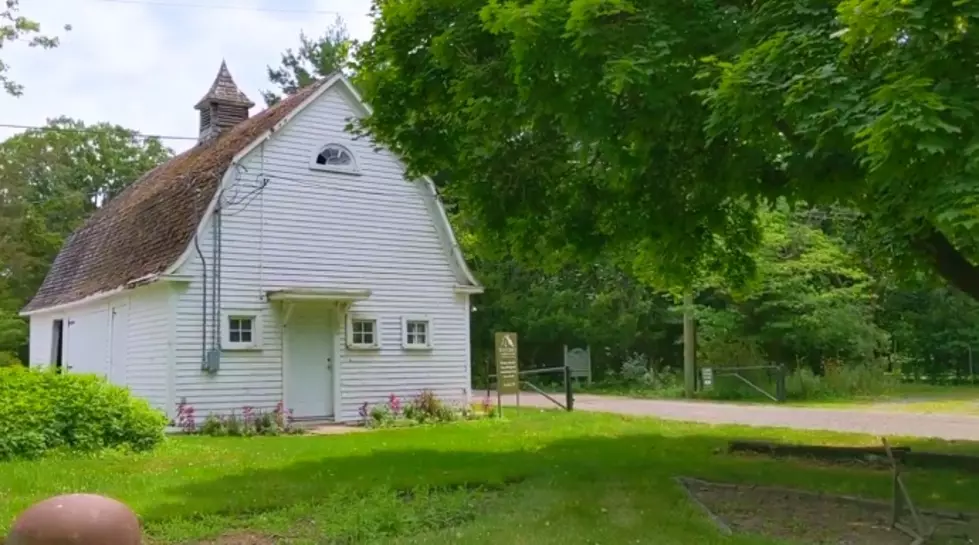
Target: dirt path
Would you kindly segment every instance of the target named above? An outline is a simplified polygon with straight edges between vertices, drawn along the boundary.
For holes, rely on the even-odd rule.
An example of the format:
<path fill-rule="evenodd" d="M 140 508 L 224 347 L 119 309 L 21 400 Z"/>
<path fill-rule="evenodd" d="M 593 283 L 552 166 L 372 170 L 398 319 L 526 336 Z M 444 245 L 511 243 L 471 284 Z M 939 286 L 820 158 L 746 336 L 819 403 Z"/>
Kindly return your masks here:
<path fill-rule="evenodd" d="M 655 417 L 672 420 L 720 424 L 736 424 L 761 427 L 783 427 L 799 429 L 825 430 L 897 436 L 931 437 L 952 440 L 966 440 L 979 441 L 979 416 L 944 414 L 920 414 L 851 409 L 818 409 L 763 405 L 749 405 L 722 403 L 635 399 L 580 394 L 575 397 L 575 409 L 580 410 Z M 537 394 L 520 393 L 520 405 L 547 408 L 556 408 L 549 400 Z M 506 405 L 515 405 L 517 400 L 512 396 L 503 400 Z"/>

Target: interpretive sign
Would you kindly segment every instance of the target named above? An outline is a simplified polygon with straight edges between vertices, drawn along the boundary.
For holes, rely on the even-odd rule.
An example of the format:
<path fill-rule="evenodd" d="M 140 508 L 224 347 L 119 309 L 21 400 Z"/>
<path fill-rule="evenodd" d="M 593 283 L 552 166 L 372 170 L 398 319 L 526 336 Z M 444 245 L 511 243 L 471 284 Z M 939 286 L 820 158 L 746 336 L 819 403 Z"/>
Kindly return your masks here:
<path fill-rule="evenodd" d="M 496 332 L 495 337 L 496 363 L 497 368 L 498 390 L 499 394 L 516 394 L 519 390 L 519 375 L 517 341 L 517 334 L 513 332 Z"/>

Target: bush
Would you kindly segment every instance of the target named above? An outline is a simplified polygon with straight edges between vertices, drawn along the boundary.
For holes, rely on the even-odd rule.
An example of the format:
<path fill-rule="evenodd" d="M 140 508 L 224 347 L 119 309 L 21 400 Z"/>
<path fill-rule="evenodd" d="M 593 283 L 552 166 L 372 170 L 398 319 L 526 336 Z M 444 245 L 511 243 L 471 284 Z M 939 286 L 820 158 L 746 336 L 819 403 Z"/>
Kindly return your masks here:
<path fill-rule="evenodd" d="M 127 389 L 113 385 L 93 375 L 60 374 L 52 370 L 32 370 L 16 367 L 2 367 L 0 371 L 0 461 L 21 458 L 37 458 L 52 450 L 65 449 L 77 452 L 93 452 L 108 448 L 122 447 L 137 451 L 151 450 L 163 441 L 166 422 L 165 416 L 150 406 L 146 401 L 132 396 Z"/>
<path fill-rule="evenodd" d="M 0 367 L 23 367 L 23 364 L 16 354 L 6 351 L 0 351 Z"/>
<path fill-rule="evenodd" d="M 634 353 L 623 361 L 621 368 L 621 376 L 624 381 L 628 383 L 644 383 L 648 381 L 649 371 L 648 359 L 646 355 L 641 353 Z"/>

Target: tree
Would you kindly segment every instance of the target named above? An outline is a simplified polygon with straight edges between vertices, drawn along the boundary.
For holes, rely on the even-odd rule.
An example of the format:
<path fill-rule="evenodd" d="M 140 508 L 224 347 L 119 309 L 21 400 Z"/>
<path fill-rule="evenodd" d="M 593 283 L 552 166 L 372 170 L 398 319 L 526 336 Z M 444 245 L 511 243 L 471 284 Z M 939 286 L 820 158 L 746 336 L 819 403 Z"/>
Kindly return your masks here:
<path fill-rule="evenodd" d="M 0 351 L 20 351 L 23 338 L 10 334 L 9 319 L 20 320 L 16 314 L 39 287 L 64 240 L 97 208 L 119 193 L 144 173 L 171 156 L 172 152 L 156 139 L 142 137 L 127 129 L 103 123 L 89 126 L 68 118 L 49 120 L 47 127 L 25 131 L 0 143 Z"/>
<path fill-rule="evenodd" d="M 873 361 L 876 354 L 887 349 L 887 334 L 875 321 L 876 301 L 874 279 L 863 266 L 859 254 L 849 250 L 839 236 L 829 234 L 821 223 L 791 212 L 786 203 L 780 201 L 773 209 L 761 211 L 762 242 L 754 257 L 758 267 L 758 278 L 734 293 L 721 283 L 701 295 L 699 349 L 704 361 L 714 365 L 758 365 L 773 362 L 806 364 L 816 370 L 829 359 L 858 363 Z"/>
<path fill-rule="evenodd" d="M 278 68 L 267 67 L 269 80 L 278 87 L 278 91 L 262 91 L 263 98 L 269 106 L 276 104 L 285 95 L 291 94 L 308 85 L 319 78 L 342 70 L 348 61 L 355 42 L 350 38 L 345 22 L 338 15 L 335 21 L 319 39 L 313 40 L 304 33 L 300 34 L 300 45 L 297 51 L 288 48 L 282 55 L 281 64 Z"/>
<path fill-rule="evenodd" d="M 19 10 L 19 0 L 4 0 L 6 8 L 0 8 L 0 50 L 6 42 L 22 41 L 27 43 L 29 47 L 39 47 L 47 49 L 55 47 L 60 43 L 58 38 L 44 35 L 40 33 L 40 25 L 34 21 L 18 14 Z M 23 87 L 11 79 L 6 74 L 8 67 L 0 58 L 0 84 L 6 93 L 16 96 L 22 95 Z M 70 26 L 66 25 L 64 30 L 70 30 Z"/>
<path fill-rule="evenodd" d="M 357 53 L 357 82 L 367 100 L 378 106 L 359 128 L 404 156 L 412 174 L 439 172 L 450 181 L 443 190 L 466 209 L 485 238 L 510 248 L 525 261 L 584 259 L 603 253 L 630 264 L 655 285 L 689 285 L 709 270 L 730 278 L 749 278 L 754 266 L 751 251 L 762 242 L 757 208 L 780 197 L 819 206 L 841 203 L 855 208 L 868 218 L 881 260 L 906 272 L 924 265 L 972 297 L 979 299 L 979 269 L 975 268 L 978 189 L 973 182 L 979 151 L 973 119 L 978 108 L 976 32 L 979 10 L 973 3 L 909 3 L 898 0 L 774 0 L 763 2 L 584 0 L 408 0 L 393 2 L 377 0 L 374 36 Z"/>

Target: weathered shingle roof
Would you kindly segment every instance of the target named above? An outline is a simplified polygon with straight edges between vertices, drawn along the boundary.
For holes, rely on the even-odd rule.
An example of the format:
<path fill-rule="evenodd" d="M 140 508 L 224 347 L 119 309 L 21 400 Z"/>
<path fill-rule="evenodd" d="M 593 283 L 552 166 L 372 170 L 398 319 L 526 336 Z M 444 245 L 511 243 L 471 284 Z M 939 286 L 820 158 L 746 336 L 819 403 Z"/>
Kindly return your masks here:
<path fill-rule="evenodd" d="M 73 302 L 92 295 L 118 288 L 132 281 L 163 272 L 175 262 L 189 245 L 204 214 L 234 156 L 296 109 L 320 84 L 314 84 L 283 100 L 274 106 L 242 122 L 213 140 L 198 145 L 150 171 L 96 212 L 66 240 L 39 290 L 22 312 L 28 312 Z"/>
<path fill-rule="evenodd" d="M 219 71 L 207 94 L 198 102 L 195 108 L 200 109 L 206 104 L 212 102 L 220 102 L 248 107 L 249 108 L 255 105 L 237 86 L 232 77 L 225 61 L 222 61 Z"/>

